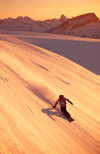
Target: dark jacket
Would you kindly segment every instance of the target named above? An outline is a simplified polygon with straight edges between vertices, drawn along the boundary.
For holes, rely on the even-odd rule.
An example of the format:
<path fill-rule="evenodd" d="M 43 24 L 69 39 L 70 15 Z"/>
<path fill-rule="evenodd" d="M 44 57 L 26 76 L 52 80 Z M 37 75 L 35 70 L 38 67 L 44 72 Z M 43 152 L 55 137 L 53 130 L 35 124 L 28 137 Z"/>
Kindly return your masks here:
<path fill-rule="evenodd" d="M 53 107 L 54 109 L 59 102 L 60 106 L 61 107 L 66 107 L 66 101 L 67 101 L 72 105 L 74 104 L 68 99 L 64 97 L 62 98 L 57 100 L 54 106 Z"/>

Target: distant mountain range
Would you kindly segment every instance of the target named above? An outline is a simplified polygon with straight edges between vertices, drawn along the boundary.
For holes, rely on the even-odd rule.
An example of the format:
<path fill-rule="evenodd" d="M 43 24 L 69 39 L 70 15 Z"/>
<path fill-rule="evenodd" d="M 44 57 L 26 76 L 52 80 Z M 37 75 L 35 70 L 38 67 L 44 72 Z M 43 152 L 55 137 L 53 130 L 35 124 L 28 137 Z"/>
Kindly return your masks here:
<path fill-rule="evenodd" d="M 51 19 L 43 21 L 36 21 L 28 17 L 20 17 L 22 16 L 15 18 L 17 19 L 9 18 L 3 20 L 0 20 L 0 29 L 14 31 L 23 31 L 38 32 L 44 32 L 60 25 L 65 21 L 68 19 L 62 15 L 60 19 Z"/>
<path fill-rule="evenodd" d="M 19 31 L 36 32 L 40 32 L 45 33 L 43 32 L 50 33 L 61 34 L 66 35 L 79 36 L 83 37 L 98 38 L 99 40 L 100 36 L 100 19 L 93 13 L 88 13 L 86 14 L 85 14 L 71 18 L 67 18 L 67 17 L 63 15 L 58 19 L 52 19 L 41 21 L 37 21 L 32 19 L 28 17 L 21 17 L 21 16 L 16 18 L 16 19 L 11 18 L 3 19 L 0 20 L 0 28 L 1 30 L 12 31 Z"/>

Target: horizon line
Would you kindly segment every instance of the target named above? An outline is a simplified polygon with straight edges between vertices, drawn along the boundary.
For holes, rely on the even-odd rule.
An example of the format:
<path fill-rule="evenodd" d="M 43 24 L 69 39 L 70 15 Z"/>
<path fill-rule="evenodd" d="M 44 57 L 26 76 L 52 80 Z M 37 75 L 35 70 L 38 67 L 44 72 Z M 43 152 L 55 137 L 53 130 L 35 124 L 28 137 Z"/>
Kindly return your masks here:
<path fill-rule="evenodd" d="M 51 18 L 41 19 L 36 19 L 32 17 L 27 15 L 23 16 L 24 15 L 19 15 L 15 17 L 10 17 L 12 16 L 0 18 L 0 20 L 3 20 L 11 18 L 13 19 L 17 19 L 19 17 L 23 17 L 23 18 L 27 17 L 33 20 L 42 21 L 56 19 L 60 19 L 61 16 L 63 15 L 67 18 L 69 19 L 79 16 L 87 14 L 92 14 L 92 13 L 96 15 L 99 19 L 100 21 L 100 16 L 99 18 L 95 12 L 90 12 L 86 13 L 83 13 L 75 16 L 69 17 L 68 17 L 63 13 L 58 17 L 60 18 L 55 17 Z"/>

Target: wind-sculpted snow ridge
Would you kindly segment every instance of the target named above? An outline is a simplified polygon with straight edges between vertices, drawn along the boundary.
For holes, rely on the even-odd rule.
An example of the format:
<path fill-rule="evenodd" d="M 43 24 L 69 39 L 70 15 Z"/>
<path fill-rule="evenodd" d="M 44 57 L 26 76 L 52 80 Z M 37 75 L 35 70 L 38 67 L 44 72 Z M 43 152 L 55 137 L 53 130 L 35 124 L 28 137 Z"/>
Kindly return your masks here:
<path fill-rule="evenodd" d="M 94 74 L 64 57 L 61 56 L 36 46 L 19 40 L 9 36 L 0 34 L 0 154 L 34 154 L 32 153 L 40 154 L 73 154 L 77 153 L 84 154 L 93 153 L 100 154 L 100 102 L 99 96 L 100 88 L 100 77 Z M 60 111 L 58 105 L 57 109 L 50 109 L 55 102 L 59 94 L 63 94 L 71 100 L 74 104 L 72 107 L 69 103 L 67 107 L 70 113 L 75 120 L 74 122 L 70 123 L 65 118 Z"/>

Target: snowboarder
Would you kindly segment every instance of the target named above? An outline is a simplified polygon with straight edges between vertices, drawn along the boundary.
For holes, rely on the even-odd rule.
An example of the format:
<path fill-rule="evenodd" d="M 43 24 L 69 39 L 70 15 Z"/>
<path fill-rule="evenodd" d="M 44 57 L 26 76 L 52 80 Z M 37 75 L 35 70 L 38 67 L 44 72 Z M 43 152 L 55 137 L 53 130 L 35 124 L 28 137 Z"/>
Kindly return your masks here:
<path fill-rule="evenodd" d="M 59 99 L 58 99 L 53 107 L 54 109 L 58 103 L 60 104 L 60 108 L 64 115 L 68 118 L 72 117 L 70 115 L 66 110 L 66 101 L 67 101 L 72 105 L 74 104 L 68 99 L 63 96 L 65 95 L 59 95 Z"/>

